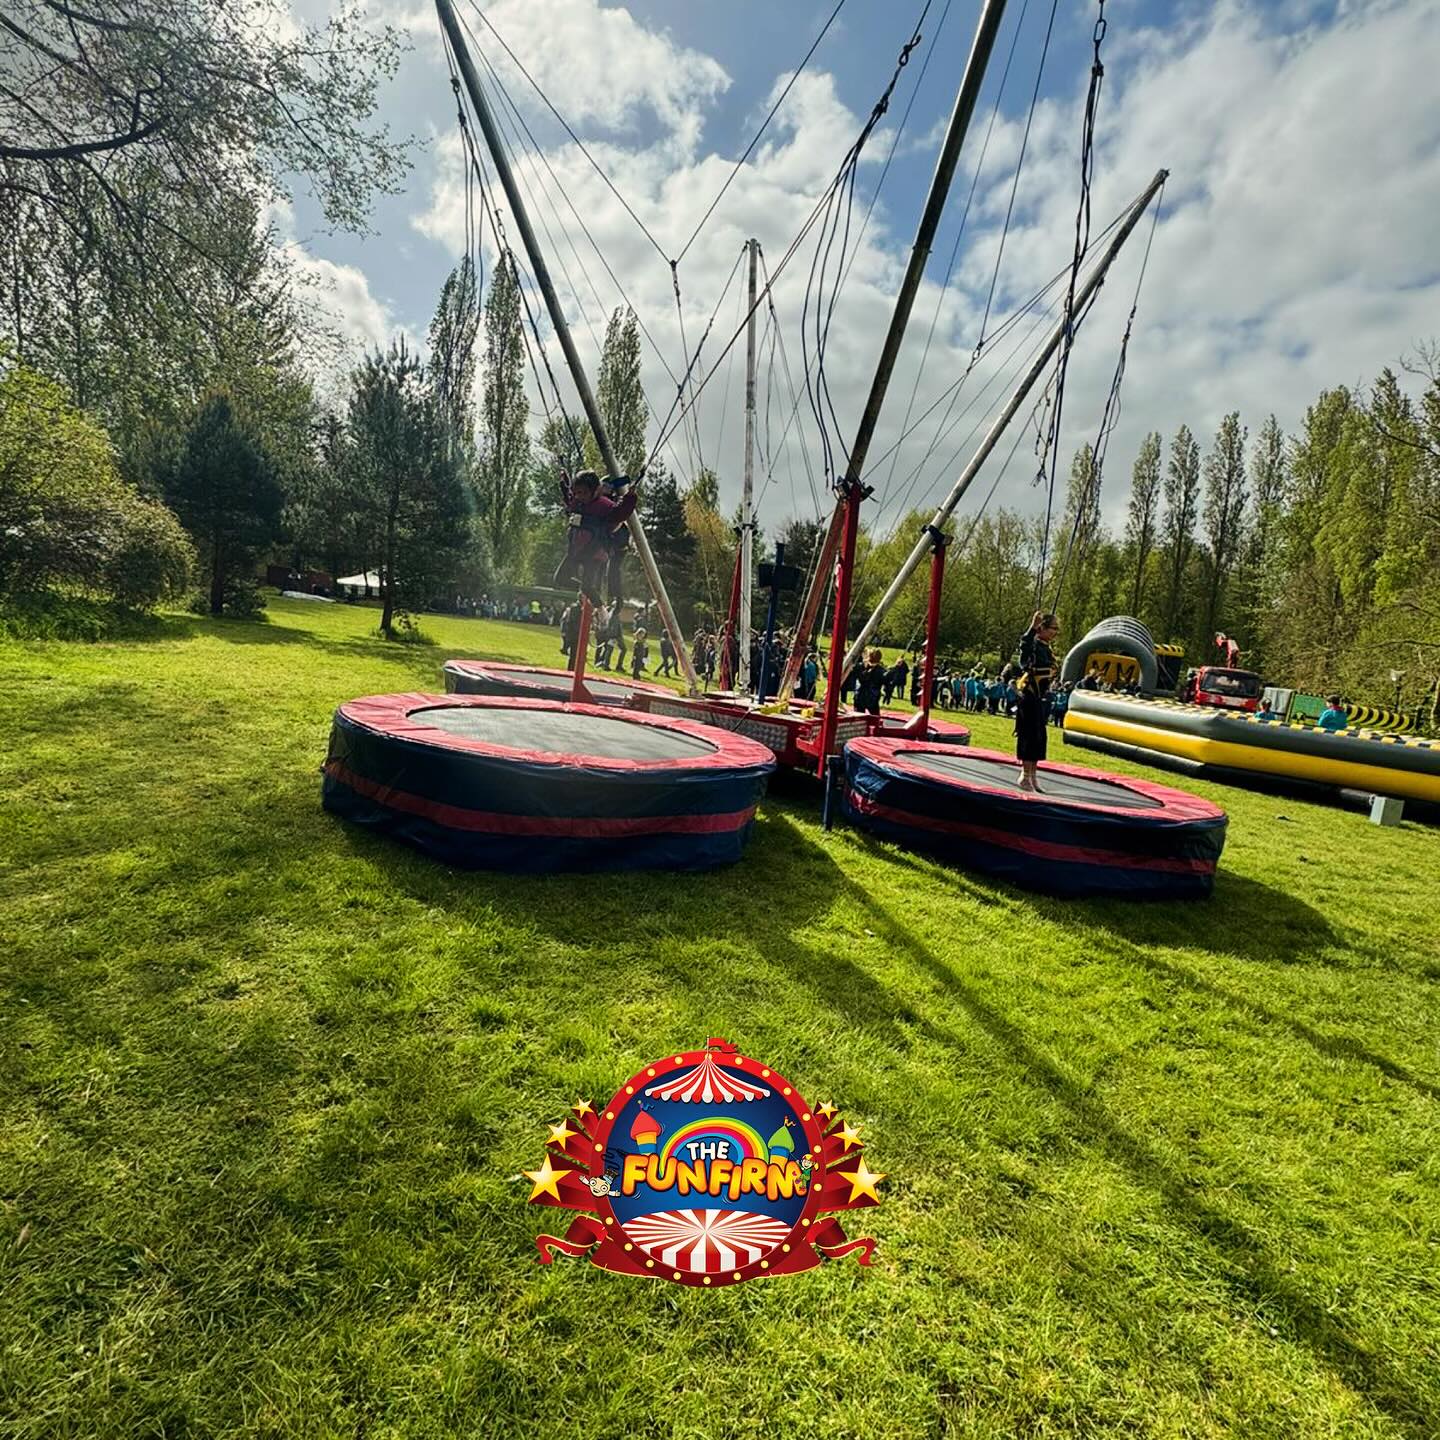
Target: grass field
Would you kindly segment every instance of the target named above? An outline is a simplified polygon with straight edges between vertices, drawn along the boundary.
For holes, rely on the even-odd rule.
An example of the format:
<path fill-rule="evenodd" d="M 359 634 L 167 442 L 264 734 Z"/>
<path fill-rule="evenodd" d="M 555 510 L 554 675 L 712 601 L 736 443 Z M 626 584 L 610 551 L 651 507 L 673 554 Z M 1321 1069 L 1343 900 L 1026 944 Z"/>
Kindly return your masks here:
<path fill-rule="evenodd" d="M 714 875 L 517 879 L 451 872 L 321 812 L 318 773 L 335 704 L 372 691 L 437 688 L 444 657 L 488 655 L 556 663 L 554 631 L 427 617 L 436 648 L 381 645 L 371 611 L 273 602 L 269 624 L 169 619 L 149 638 L 110 644 L 0 643 L 0 1436 L 772 1437 L 1064 1436 L 1433 1437 L 1440 1433 L 1440 950 L 1435 920 L 1440 833 L 1411 824 L 1389 831 L 1343 811 L 1187 781 L 1231 812 L 1230 837 L 1211 903 L 1144 906 L 1040 900 L 820 825 L 803 789 L 768 798 L 744 862 Z M 616 1279 L 578 1260 L 537 1267 L 532 1237 L 563 1214 L 524 1204 L 546 1131 L 580 1095 L 599 1101 L 644 1061 L 719 1034 L 784 1068 L 812 1099 L 834 1098 L 863 1133 L 886 1200 L 846 1227 L 880 1239 L 873 1270 L 842 1261 L 794 1279 L 715 1292 Z M 976 740 L 1008 745 L 1005 722 L 984 719 Z"/>

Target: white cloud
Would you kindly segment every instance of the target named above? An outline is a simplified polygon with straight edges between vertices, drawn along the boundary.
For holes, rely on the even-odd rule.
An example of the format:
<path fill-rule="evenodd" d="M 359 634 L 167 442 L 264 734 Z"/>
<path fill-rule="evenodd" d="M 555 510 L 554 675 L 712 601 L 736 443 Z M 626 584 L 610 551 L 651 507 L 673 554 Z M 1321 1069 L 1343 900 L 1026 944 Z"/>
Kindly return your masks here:
<path fill-rule="evenodd" d="M 1113 440 L 1105 503 L 1112 517 L 1123 504 L 1130 462 L 1143 432 L 1188 422 L 1205 444 L 1225 411 L 1236 407 L 1254 430 L 1272 408 L 1290 429 L 1322 386 L 1370 376 L 1436 327 L 1440 298 L 1433 234 L 1440 189 L 1440 111 L 1433 103 L 1433 57 L 1440 52 L 1440 6 L 1424 3 L 1347 3 L 1334 12 L 1305 0 L 1279 7 L 1225 0 L 1191 8 L 1164 29 L 1141 28 L 1145 7 L 1130 4 L 1110 28 L 1094 210 L 1098 230 L 1163 164 L 1173 170 L 1131 345 L 1121 426 Z M 489 13 L 669 254 L 675 254 L 733 167 L 734 155 L 704 152 L 704 117 L 730 79 L 716 62 L 594 0 L 498 0 Z M 745 238 L 758 235 L 773 270 L 865 118 L 843 104 L 831 75 L 807 71 L 680 268 L 687 340 L 697 343 Z M 669 269 L 570 142 L 519 169 L 582 352 L 593 371 L 606 311 L 621 298 L 565 201 L 575 210 L 675 371 L 684 363 Z M 1087 65 L 1063 100 L 1042 103 L 1036 112 L 992 324 L 1069 260 L 1077 195 L 1079 120 Z M 845 444 L 852 437 L 906 257 L 918 196 L 892 214 L 888 191 L 875 211 L 834 318 L 828 368 Z M 914 409 L 918 416 L 970 360 L 1020 142 L 1023 112 L 996 125 L 956 281 L 944 298 Z M 1097 425 L 1146 238 L 1143 227 L 1116 268 L 1076 350 L 1070 373 L 1063 460 Z M 875 463 L 897 436 L 940 292 L 932 279 L 921 290 L 872 456 L 871 482 L 883 484 L 891 462 Z M 413 224 L 457 255 L 464 235 L 458 144 L 448 134 L 436 144 L 431 188 Z M 721 373 L 700 404 L 704 458 L 720 470 L 726 504 L 738 496 L 741 382 L 738 367 L 725 420 Z M 798 254 L 775 292 L 795 380 L 802 366 L 801 315 L 810 251 Z M 888 523 L 934 428 L 931 421 L 899 450 L 887 510 L 869 509 Z M 764 501 L 769 522 L 811 505 L 802 479 L 792 494 L 783 459 Z M 804 400 L 788 459 L 797 477 L 819 449 Z M 645 382 L 661 414 L 675 393 L 674 382 L 647 348 Z M 977 115 L 946 223 L 953 228 L 987 116 Z M 936 500 L 951 479 L 934 458 L 909 497 Z M 704 353 L 711 363 L 736 322 L 732 291 Z M 1035 504 L 1019 463 L 995 503 Z M 543 136 L 555 135 L 521 78 L 510 87 Z M 873 57 L 877 92 L 888 77 L 892 56 Z M 360 287 L 351 310 L 363 330 L 369 294 Z M 971 426 L 972 414 L 937 452 L 943 458 Z M 1029 77 L 1022 77 L 1008 103 L 1028 101 Z M 938 272 L 954 229 L 944 230 L 936 247 Z M 889 138 L 873 136 L 869 156 L 883 159 Z M 982 366 L 966 391 L 976 393 L 991 373 Z M 1004 395 L 998 373 L 987 404 Z"/>
<path fill-rule="evenodd" d="M 359 267 L 337 263 L 310 253 L 304 242 L 296 239 L 293 207 L 286 201 L 271 203 L 258 218 L 262 230 L 271 229 L 300 303 L 314 313 L 322 326 L 335 334 L 335 350 L 318 362 L 315 356 L 306 357 L 317 370 L 316 381 L 323 394 L 334 399 L 345 375 L 366 351 L 384 347 L 399 328 L 388 307 L 371 293 L 368 277 Z"/>

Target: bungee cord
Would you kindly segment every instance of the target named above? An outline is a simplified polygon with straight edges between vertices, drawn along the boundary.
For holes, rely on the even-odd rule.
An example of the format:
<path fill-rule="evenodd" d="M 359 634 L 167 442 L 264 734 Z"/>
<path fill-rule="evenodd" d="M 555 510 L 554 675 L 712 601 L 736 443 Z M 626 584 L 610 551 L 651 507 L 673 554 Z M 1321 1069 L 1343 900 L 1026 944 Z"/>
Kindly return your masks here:
<path fill-rule="evenodd" d="M 1048 457 L 1048 488 L 1036 586 L 1036 607 L 1042 609 L 1043 589 L 1053 512 L 1066 376 L 1076 328 L 1074 309 L 1078 275 L 1088 246 L 1091 218 L 1091 188 L 1094 176 L 1096 119 L 1104 72 L 1101 47 L 1106 31 L 1105 0 L 1098 0 L 1098 13 L 1093 32 L 1093 57 L 1082 130 L 1080 198 L 1076 214 L 1075 243 L 1065 310 L 1065 331 L 1056 364 L 1053 402 L 1039 480 L 1047 480 L 1045 461 Z"/>

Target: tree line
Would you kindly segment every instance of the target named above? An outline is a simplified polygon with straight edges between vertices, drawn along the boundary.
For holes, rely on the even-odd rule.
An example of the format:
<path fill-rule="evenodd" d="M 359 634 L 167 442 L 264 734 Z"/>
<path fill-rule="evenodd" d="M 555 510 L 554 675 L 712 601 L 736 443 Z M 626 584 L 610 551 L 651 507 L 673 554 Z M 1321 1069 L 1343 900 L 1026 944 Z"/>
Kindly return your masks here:
<path fill-rule="evenodd" d="M 398 187 L 409 151 L 374 122 L 378 87 L 395 67 L 401 38 L 349 11 L 302 30 L 274 26 L 271 0 L 203 0 L 162 12 L 135 0 L 74 9 L 45 0 L 15 0 L 0 38 L 0 62 L 12 79 L 0 95 L 0 597 L 55 586 L 152 606 L 197 588 L 202 609 L 252 614 L 261 563 L 380 573 L 386 634 L 404 611 L 551 577 L 566 540 L 556 484 L 561 468 L 602 467 L 588 425 L 549 402 L 515 261 L 501 254 L 485 278 L 467 258 L 444 281 L 422 355 L 398 338 L 350 367 L 339 395 L 321 396 L 316 378 L 339 365 L 338 339 L 298 281 L 273 220 L 290 176 L 305 178 L 330 223 L 357 229 L 374 194 Z M 1132 458 L 1124 510 L 1113 504 L 1115 462 L 1080 447 L 1054 521 L 1006 508 L 958 521 L 947 568 L 941 644 L 954 655 L 1004 657 L 1038 604 L 1059 608 L 1070 640 L 1108 613 L 1132 613 L 1199 662 L 1217 629 L 1238 636 L 1247 662 L 1277 681 L 1435 708 L 1440 672 L 1440 354 L 1432 347 L 1366 384 L 1325 390 L 1289 437 L 1269 415 L 1252 435 L 1236 410 L 1210 435 L 1149 433 Z M 723 617 L 734 567 L 738 515 L 721 510 L 719 476 L 693 458 L 649 454 L 637 318 L 622 308 L 608 318 L 596 396 L 622 469 L 645 472 L 639 514 L 686 625 Z M 856 612 L 872 606 L 928 516 L 910 515 L 888 536 L 861 530 Z M 757 546 L 785 540 L 789 560 L 809 572 L 823 528 L 818 518 L 793 515 Z M 883 638 L 898 646 L 919 641 L 926 586 L 920 573 L 887 619 Z"/>

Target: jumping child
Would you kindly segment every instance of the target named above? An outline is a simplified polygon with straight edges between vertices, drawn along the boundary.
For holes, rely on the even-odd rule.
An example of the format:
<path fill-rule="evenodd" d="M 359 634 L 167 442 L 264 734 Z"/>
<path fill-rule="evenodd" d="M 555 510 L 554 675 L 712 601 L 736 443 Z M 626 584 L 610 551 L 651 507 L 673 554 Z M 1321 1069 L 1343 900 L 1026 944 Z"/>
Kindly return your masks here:
<path fill-rule="evenodd" d="M 607 578 L 612 586 L 618 584 L 619 556 L 614 547 L 613 534 L 635 510 L 637 496 L 628 481 L 608 481 L 612 488 L 625 487 L 625 494 L 617 500 L 601 494 L 601 483 L 594 471 L 586 470 L 575 475 L 571 481 L 562 476 L 561 495 L 570 517 L 567 552 L 555 574 L 553 583 L 559 588 L 574 583 L 594 606 L 600 605 Z"/>

